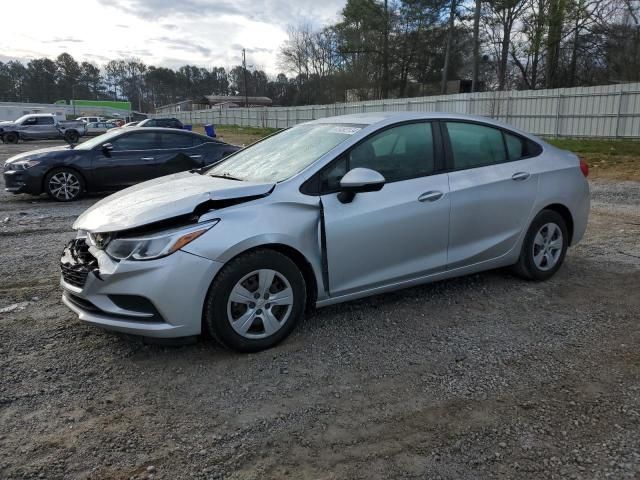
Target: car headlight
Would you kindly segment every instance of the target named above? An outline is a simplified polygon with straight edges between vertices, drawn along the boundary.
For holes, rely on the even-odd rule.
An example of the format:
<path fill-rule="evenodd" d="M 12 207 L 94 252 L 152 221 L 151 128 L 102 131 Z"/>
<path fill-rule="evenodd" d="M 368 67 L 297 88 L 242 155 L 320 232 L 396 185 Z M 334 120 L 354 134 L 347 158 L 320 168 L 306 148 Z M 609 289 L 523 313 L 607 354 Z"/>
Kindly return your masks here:
<path fill-rule="evenodd" d="M 161 232 L 143 237 L 126 237 L 109 239 L 106 245 L 105 251 L 112 257 L 119 260 L 150 260 L 160 258 L 171 254 L 193 241 L 211 228 L 219 222 L 217 219 L 212 221 L 185 228 Z M 89 243 L 91 244 L 91 237 L 95 238 L 95 234 L 90 234 L 88 238 L 90 239 Z"/>
<path fill-rule="evenodd" d="M 8 165 L 10 165 L 10 169 L 15 170 L 25 170 L 41 163 L 41 161 L 37 160 L 18 160 L 20 161 L 13 162 Z"/>

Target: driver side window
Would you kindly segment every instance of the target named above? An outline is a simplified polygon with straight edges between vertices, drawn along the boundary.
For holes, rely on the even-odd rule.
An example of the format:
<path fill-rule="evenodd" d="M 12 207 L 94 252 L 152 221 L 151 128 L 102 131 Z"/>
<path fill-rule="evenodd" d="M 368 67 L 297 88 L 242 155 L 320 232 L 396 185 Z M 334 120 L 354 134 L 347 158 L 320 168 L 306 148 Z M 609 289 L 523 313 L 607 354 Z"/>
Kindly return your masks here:
<path fill-rule="evenodd" d="M 385 130 L 370 137 L 355 147 L 321 173 L 320 182 L 320 193 L 326 193 L 339 190 L 340 179 L 351 169 L 360 167 L 374 170 L 382 174 L 387 183 L 430 175 L 435 169 L 435 161 L 434 144 L 431 123 L 426 122 L 401 125 Z"/>
<path fill-rule="evenodd" d="M 134 150 L 135 151 L 158 149 L 160 145 L 158 138 L 158 134 L 154 132 L 134 132 L 117 138 L 112 141 L 113 150 L 118 151 Z"/>

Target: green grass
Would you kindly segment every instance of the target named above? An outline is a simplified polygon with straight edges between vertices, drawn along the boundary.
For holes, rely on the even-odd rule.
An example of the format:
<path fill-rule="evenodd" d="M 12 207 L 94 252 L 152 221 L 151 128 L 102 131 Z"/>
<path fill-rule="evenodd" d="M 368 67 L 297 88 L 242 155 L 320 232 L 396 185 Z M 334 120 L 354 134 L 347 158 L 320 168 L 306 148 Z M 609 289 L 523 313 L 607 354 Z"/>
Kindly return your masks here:
<path fill-rule="evenodd" d="M 555 146 L 575 153 L 585 160 L 590 168 L 590 178 L 604 178 L 612 180 L 631 180 L 640 181 L 640 141 L 630 140 L 596 139 L 565 139 L 551 138 L 545 140 Z"/>
<path fill-rule="evenodd" d="M 632 140 L 593 139 L 580 139 L 558 138 L 546 138 L 545 141 L 559 148 L 571 151 L 577 154 L 595 154 L 613 156 L 640 156 L 640 141 Z"/>

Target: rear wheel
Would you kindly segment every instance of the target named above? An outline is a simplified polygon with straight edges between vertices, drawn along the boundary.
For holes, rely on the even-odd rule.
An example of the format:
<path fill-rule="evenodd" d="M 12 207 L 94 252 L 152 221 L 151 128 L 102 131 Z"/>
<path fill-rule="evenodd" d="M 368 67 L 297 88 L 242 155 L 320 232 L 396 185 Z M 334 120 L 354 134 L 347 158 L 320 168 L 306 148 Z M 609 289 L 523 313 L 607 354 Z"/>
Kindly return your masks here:
<path fill-rule="evenodd" d="M 19 140 L 19 137 L 17 133 L 13 132 L 9 132 L 4 134 L 4 142 L 10 144 L 17 144 Z"/>
<path fill-rule="evenodd" d="M 80 137 L 78 133 L 79 132 L 71 131 L 67 131 L 65 134 L 65 138 L 67 142 L 72 143 L 77 143 Z"/>
<path fill-rule="evenodd" d="M 49 197 L 57 201 L 65 202 L 79 199 L 83 194 L 85 190 L 85 185 L 84 180 L 80 174 L 73 170 L 65 168 L 58 168 L 49 172 L 45 178 L 45 190 Z"/>
<path fill-rule="evenodd" d="M 227 347 L 243 352 L 253 352 L 272 347 L 289 335 L 303 314 L 306 300 L 306 288 L 303 276 L 294 262 L 281 253 L 267 249 L 261 249 L 244 254 L 229 262 L 220 272 L 210 287 L 205 304 L 203 324 L 210 334 L 220 343 Z"/>
<path fill-rule="evenodd" d="M 551 210 L 544 210 L 535 217 L 526 235 L 518 262 L 514 267 L 517 274 L 527 279 L 540 281 L 548 279 L 556 273 L 562 264 L 568 247 L 568 234 L 566 223 L 560 214 Z"/>

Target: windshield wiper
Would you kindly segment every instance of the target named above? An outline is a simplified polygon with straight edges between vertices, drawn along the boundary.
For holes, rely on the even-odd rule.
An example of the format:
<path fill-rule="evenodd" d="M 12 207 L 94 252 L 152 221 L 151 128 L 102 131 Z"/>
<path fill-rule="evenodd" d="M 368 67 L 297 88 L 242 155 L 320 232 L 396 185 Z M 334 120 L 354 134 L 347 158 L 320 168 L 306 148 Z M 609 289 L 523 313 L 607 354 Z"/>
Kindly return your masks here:
<path fill-rule="evenodd" d="M 224 173 L 216 175 L 209 175 L 212 177 L 217 178 L 221 178 L 233 180 L 238 181 L 244 181 L 231 175 L 227 172 L 224 172 Z"/>

